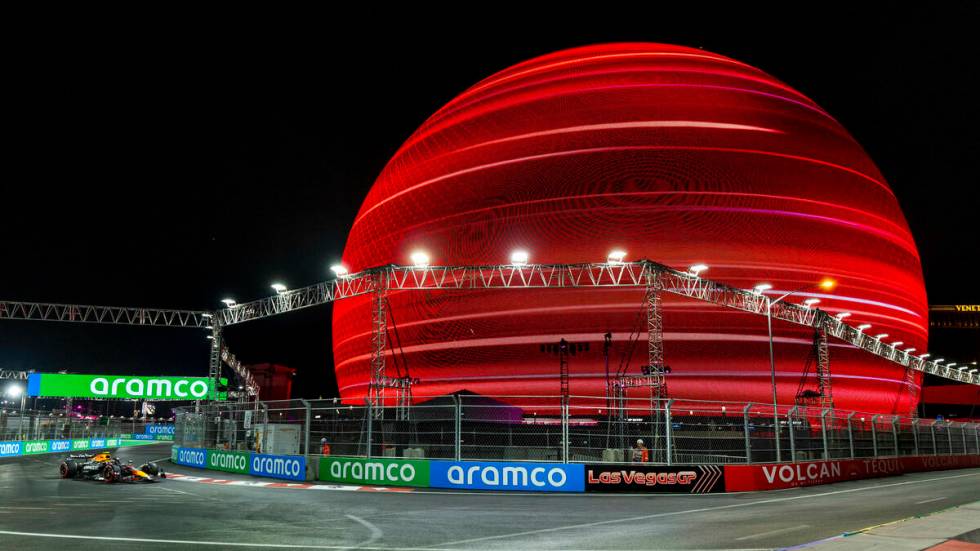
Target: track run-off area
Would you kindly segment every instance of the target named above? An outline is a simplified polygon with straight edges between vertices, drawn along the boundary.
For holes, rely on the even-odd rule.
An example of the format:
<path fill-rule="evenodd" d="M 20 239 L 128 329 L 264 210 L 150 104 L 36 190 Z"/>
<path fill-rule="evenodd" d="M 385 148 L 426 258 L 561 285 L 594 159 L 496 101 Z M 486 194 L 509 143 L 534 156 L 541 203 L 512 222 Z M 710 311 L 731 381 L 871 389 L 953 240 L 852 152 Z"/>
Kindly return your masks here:
<path fill-rule="evenodd" d="M 0 549 L 50 549 L 60 547 L 103 550 L 243 548 L 266 549 L 691 549 L 774 548 L 794 546 L 914 516 L 925 515 L 980 500 L 980 469 L 938 471 L 780 491 L 701 495 L 539 494 L 415 490 L 410 492 L 350 491 L 336 487 L 314 492 L 285 485 L 217 484 L 199 482 L 210 473 L 169 463 L 170 443 L 119 449 L 119 456 L 137 463 L 156 459 L 166 471 L 188 476 L 151 484 L 117 484 L 61 479 L 58 474 L 59 454 L 0 459 Z M 262 482 L 247 476 L 227 475 L 224 480 Z"/>

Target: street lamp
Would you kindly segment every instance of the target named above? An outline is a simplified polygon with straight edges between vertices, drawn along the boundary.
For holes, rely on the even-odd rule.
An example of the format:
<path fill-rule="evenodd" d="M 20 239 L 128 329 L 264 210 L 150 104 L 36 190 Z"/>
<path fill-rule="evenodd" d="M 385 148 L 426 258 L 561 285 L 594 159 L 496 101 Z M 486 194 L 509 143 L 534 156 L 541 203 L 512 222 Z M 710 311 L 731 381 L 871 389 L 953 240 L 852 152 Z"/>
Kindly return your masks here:
<path fill-rule="evenodd" d="M 708 266 L 702 263 L 703 264 L 696 264 L 689 267 L 689 273 L 695 277 L 699 277 L 700 273 L 704 272 L 704 271 L 708 270 Z"/>
<path fill-rule="evenodd" d="M 865 324 L 858 325 L 856 328 L 860 331 L 863 331 L 872 327 L 872 325 L 870 324 L 865 323 Z"/>
<path fill-rule="evenodd" d="M 330 267 L 330 270 L 338 277 L 345 277 L 348 273 L 348 269 L 344 266 L 340 264 L 335 264 Z"/>
<path fill-rule="evenodd" d="M 513 251 L 510 257 L 511 264 L 515 266 L 523 266 L 527 264 L 529 259 L 529 256 L 527 252 L 522 250 Z"/>
<path fill-rule="evenodd" d="M 782 295 L 774 300 L 762 293 L 773 288 L 771 284 L 765 283 L 755 286 L 754 293 L 765 298 L 767 307 L 766 311 L 769 342 L 769 347 L 773 409 L 774 430 L 776 447 L 776 460 L 781 462 L 781 449 L 779 429 L 778 404 L 775 366 L 772 321 L 772 307 L 782 301 L 796 293 L 815 287 L 820 287 L 826 290 L 832 290 L 836 285 L 836 281 L 825 277 L 817 284 L 808 284 Z"/>
<path fill-rule="evenodd" d="M 430 259 L 427 253 L 420 251 L 415 251 L 410 255 L 410 259 L 413 264 L 415 268 L 424 268 L 428 266 Z"/>
<path fill-rule="evenodd" d="M 226 298 L 221 300 L 221 302 L 225 304 L 227 308 L 234 308 L 237 304 L 237 303 L 234 299 L 230 298 Z"/>
<path fill-rule="evenodd" d="M 851 316 L 851 313 L 847 312 L 841 312 L 835 316 L 838 320 L 842 320 Z"/>
<path fill-rule="evenodd" d="M 7 387 L 5 392 L 8 397 L 15 399 L 20 397 L 20 411 L 23 411 L 25 405 L 26 395 L 24 395 L 24 387 L 16 384 L 12 384 Z"/>
<path fill-rule="evenodd" d="M 617 249 L 612 251 L 608 254 L 607 261 L 608 264 L 622 264 L 627 253 L 624 251 Z"/>

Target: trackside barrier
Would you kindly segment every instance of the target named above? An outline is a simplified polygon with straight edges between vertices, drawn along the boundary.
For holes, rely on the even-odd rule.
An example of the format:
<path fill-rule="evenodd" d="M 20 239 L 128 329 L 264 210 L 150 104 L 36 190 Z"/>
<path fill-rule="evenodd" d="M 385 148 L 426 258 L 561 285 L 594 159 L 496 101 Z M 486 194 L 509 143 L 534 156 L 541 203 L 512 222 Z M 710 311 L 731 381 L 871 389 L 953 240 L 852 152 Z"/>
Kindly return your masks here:
<path fill-rule="evenodd" d="M 128 442 L 120 438 L 94 438 L 90 439 L 56 440 L 0 441 L 0 457 L 10 457 L 24 455 L 34 455 L 50 453 L 63 453 L 77 451 L 95 450 L 109 448 L 114 448 L 139 444 L 135 442 Z"/>
<path fill-rule="evenodd" d="M 904 473 L 976 467 L 980 467 L 980 455 L 955 455 L 953 456 L 916 456 L 804 462 L 761 465 L 724 465 L 725 491 L 733 492 L 781 489 L 825 484 L 837 482 L 900 475 Z"/>
<path fill-rule="evenodd" d="M 202 448 L 190 448 L 171 446 L 171 461 L 176 464 L 191 467 L 280 479 L 302 481 L 307 480 L 306 469 L 306 457 L 296 455 L 278 455 L 218 450 L 210 450 Z"/>
<path fill-rule="evenodd" d="M 392 486 L 408 486 L 425 488 L 430 486 L 430 462 L 425 460 L 376 458 L 372 459 L 351 457 L 321 457 L 319 467 L 319 480 L 338 483 Z"/>

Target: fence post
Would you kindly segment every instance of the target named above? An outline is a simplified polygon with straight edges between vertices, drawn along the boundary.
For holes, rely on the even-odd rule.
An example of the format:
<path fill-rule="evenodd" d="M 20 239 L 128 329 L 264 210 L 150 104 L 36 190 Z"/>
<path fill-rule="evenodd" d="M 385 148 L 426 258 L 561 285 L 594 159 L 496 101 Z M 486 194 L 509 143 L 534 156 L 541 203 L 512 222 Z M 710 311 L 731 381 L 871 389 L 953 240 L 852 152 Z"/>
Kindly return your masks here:
<path fill-rule="evenodd" d="M 373 421 L 374 415 L 373 410 L 373 406 L 370 400 L 366 400 L 366 404 L 365 417 L 367 425 L 366 436 L 366 442 L 367 446 L 366 451 L 366 457 L 371 459 L 372 455 Z"/>
<path fill-rule="evenodd" d="M 562 462 L 567 464 L 569 461 L 569 414 L 568 401 L 566 397 L 562 397 L 561 417 L 562 427 Z"/>
<path fill-rule="evenodd" d="M 930 426 L 932 443 L 933 455 L 938 455 L 938 452 L 935 431 L 935 426 L 936 422 L 934 420 Z"/>
<path fill-rule="evenodd" d="M 917 418 L 912 421 L 912 425 L 914 442 L 914 455 L 919 456 L 919 421 L 921 421 Z"/>
<path fill-rule="evenodd" d="M 849 442 L 850 458 L 853 459 L 855 458 L 855 454 L 853 437 L 852 424 L 852 419 L 855 414 L 854 411 L 848 415 L 847 420 L 848 438 Z"/>
<path fill-rule="evenodd" d="M 893 416 L 892 421 L 892 430 L 894 442 L 894 448 L 896 457 L 900 455 L 899 446 L 897 425 L 898 423 L 898 418 L 895 416 Z"/>
<path fill-rule="evenodd" d="M 300 399 L 305 408 L 305 420 L 304 437 L 305 443 L 304 447 L 305 453 L 305 461 L 309 469 L 310 462 L 309 458 L 310 454 L 310 439 L 311 433 L 310 429 L 311 417 L 311 407 L 308 401 L 304 399 Z"/>
<path fill-rule="evenodd" d="M 455 404 L 454 435 L 454 457 L 456 461 L 461 461 L 461 425 L 462 409 L 461 396 L 456 395 L 454 396 Z"/>
<path fill-rule="evenodd" d="M 674 399 L 669 399 L 665 407 L 665 422 L 666 450 L 666 462 L 668 466 L 672 465 L 673 445 L 672 425 L 671 416 L 671 407 L 674 402 Z"/>
<path fill-rule="evenodd" d="M 826 421 L 826 417 L 830 410 L 825 408 L 821 414 L 822 442 L 823 440 L 823 459 L 828 460 L 830 459 Z"/>
<path fill-rule="evenodd" d="M 873 457 L 878 457 L 877 432 L 876 428 L 877 420 L 881 414 L 872 416 L 872 425 L 873 453 Z"/>
<path fill-rule="evenodd" d="M 786 417 L 787 422 L 789 439 L 791 456 L 790 457 L 790 462 L 795 462 L 796 460 L 795 432 L 794 430 L 792 417 L 798 409 L 798 406 L 795 406 L 789 410 Z"/>
<path fill-rule="evenodd" d="M 753 404 L 749 403 L 743 409 L 743 422 L 744 440 L 746 463 L 751 463 L 751 447 L 749 427 L 749 411 Z"/>
<path fill-rule="evenodd" d="M 949 455 L 953 455 L 952 440 L 952 421 L 947 421 L 946 429 L 947 435 L 948 445 L 948 449 Z"/>
<path fill-rule="evenodd" d="M 963 441 L 963 454 L 964 454 L 968 453 L 967 449 L 966 428 L 965 423 L 964 425 L 960 425 L 961 436 Z"/>
<path fill-rule="evenodd" d="M 975 425 L 975 430 L 976 450 L 979 455 L 980 453 L 980 424 Z"/>

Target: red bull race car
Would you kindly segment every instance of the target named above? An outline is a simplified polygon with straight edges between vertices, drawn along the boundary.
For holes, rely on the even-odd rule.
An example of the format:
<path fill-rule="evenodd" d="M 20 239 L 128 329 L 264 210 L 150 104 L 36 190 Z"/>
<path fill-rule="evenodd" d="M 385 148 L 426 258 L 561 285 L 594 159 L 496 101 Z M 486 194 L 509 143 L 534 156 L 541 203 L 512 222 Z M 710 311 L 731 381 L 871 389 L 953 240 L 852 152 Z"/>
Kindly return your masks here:
<path fill-rule="evenodd" d="M 98 480 L 108 483 L 123 482 L 156 482 L 167 477 L 166 474 L 159 466 L 152 462 L 143 464 L 137 468 L 133 465 L 132 461 L 124 462 L 108 453 L 97 453 L 93 454 L 71 454 L 60 464 L 60 474 L 62 478 Z"/>

